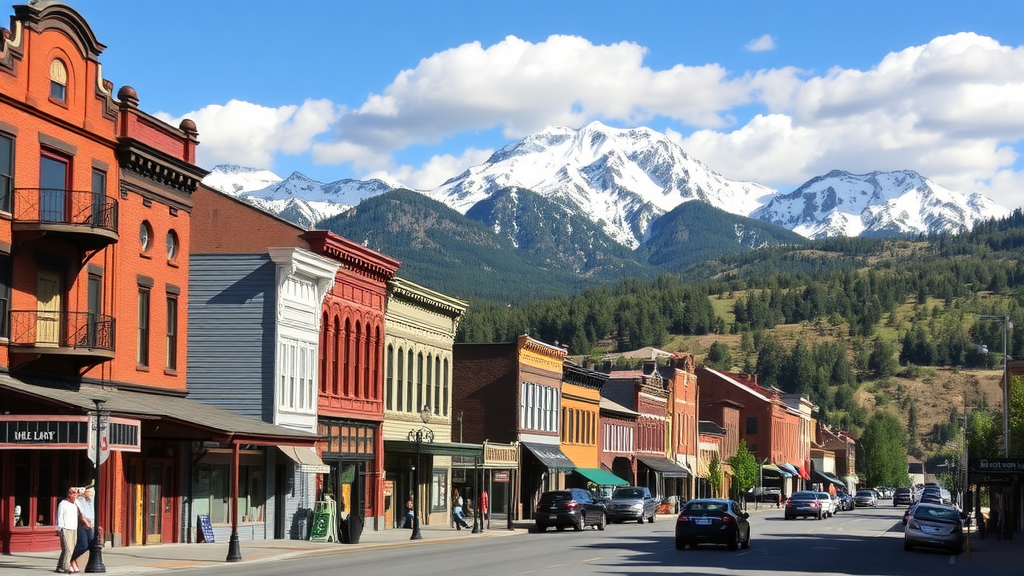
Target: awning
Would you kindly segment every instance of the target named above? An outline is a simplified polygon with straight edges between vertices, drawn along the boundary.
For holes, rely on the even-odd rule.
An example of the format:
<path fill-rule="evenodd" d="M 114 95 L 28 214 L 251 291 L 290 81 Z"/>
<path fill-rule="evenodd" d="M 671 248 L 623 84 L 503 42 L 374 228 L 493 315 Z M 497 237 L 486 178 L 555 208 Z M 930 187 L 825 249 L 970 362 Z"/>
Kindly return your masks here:
<path fill-rule="evenodd" d="M 825 484 L 835 484 L 836 486 L 845 488 L 847 483 L 829 474 L 816 470 L 812 471 L 814 476 Z"/>
<path fill-rule="evenodd" d="M 478 444 L 441 442 L 423 442 L 419 444 L 405 440 L 385 440 L 385 453 L 392 453 L 414 454 L 418 452 L 422 455 L 464 457 L 467 468 L 477 466 L 482 463 L 483 453 L 482 446 Z"/>
<path fill-rule="evenodd" d="M 564 472 L 570 472 L 575 469 L 575 465 L 560 449 L 557 445 L 550 445 L 535 443 L 521 442 L 521 445 L 526 448 L 546 466 L 551 470 L 556 470 Z"/>
<path fill-rule="evenodd" d="M 638 460 L 666 478 L 688 478 L 689 474 L 686 469 L 671 460 L 663 457 L 649 456 L 637 456 Z"/>
<path fill-rule="evenodd" d="M 803 467 L 797 464 L 789 463 L 789 466 L 795 469 L 797 474 L 801 478 L 806 479 L 810 479 L 809 475 Z"/>
<path fill-rule="evenodd" d="M 300 471 L 304 473 L 326 474 L 330 472 L 330 467 L 325 465 L 314 449 L 310 447 L 282 446 L 278 446 L 278 449 L 286 456 L 294 461 L 298 466 Z"/>
<path fill-rule="evenodd" d="M 20 379 L 0 372 L 0 393 L 10 392 L 35 398 L 39 401 L 67 406 L 89 413 L 95 410 L 94 399 L 103 401 L 103 410 L 111 412 L 112 416 L 134 417 L 144 421 L 159 421 L 176 426 L 172 437 L 182 440 L 198 440 L 241 443 L 259 445 L 275 445 L 314 446 L 318 438 L 316 434 L 294 430 L 230 412 L 205 403 L 174 395 L 115 389 L 84 384 L 77 389 L 69 389 L 66 382 Z M 161 433 L 170 435 L 172 431 L 168 430 Z"/>
<path fill-rule="evenodd" d="M 577 468 L 573 471 L 599 486 L 628 486 L 628 482 L 612 473 L 598 468 Z"/>
<path fill-rule="evenodd" d="M 792 477 L 792 474 L 785 470 L 775 465 L 771 464 L 765 464 L 761 466 L 763 472 L 785 477 L 788 478 Z"/>
<path fill-rule="evenodd" d="M 788 472 L 793 476 L 800 476 L 799 472 L 796 467 L 791 464 L 787 463 L 776 464 L 779 468 Z"/>

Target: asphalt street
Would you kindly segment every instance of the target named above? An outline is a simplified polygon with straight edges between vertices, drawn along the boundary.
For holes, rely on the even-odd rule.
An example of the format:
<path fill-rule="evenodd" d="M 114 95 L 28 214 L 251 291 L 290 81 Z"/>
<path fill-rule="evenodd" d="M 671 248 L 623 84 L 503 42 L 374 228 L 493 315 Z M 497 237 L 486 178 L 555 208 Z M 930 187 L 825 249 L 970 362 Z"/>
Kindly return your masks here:
<path fill-rule="evenodd" d="M 339 571 L 423 576 L 465 574 L 492 576 L 555 574 L 562 576 L 611 574 L 622 575 L 671 574 L 799 574 L 905 576 L 918 574 L 932 576 L 981 574 L 988 576 L 1020 575 L 1022 570 L 1012 565 L 985 563 L 985 556 L 966 552 L 957 557 L 941 551 L 903 551 L 901 509 L 884 504 L 876 508 L 862 508 L 819 521 L 813 519 L 785 520 L 777 508 L 752 511 L 752 548 L 731 552 L 722 547 L 708 546 L 677 552 L 674 545 L 674 516 L 659 516 L 655 524 L 612 524 L 604 531 L 591 530 L 521 534 L 511 538 L 441 542 L 428 546 L 355 551 L 346 554 L 300 558 L 244 566 L 243 573 L 257 576 L 287 574 L 291 576 L 311 575 Z M 183 571 L 190 574 L 228 573 L 243 567 L 221 566 Z"/>

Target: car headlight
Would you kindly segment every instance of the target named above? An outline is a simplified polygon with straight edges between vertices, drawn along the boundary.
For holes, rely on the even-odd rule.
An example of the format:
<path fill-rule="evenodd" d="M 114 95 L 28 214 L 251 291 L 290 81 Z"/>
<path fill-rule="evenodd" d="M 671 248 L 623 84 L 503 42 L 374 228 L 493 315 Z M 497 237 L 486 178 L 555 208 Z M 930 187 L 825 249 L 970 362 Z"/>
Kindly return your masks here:
<path fill-rule="evenodd" d="M 631 508 L 635 510 L 642 510 L 643 508 L 643 504 L 642 502 L 639 502 L 632 504 Z"/>

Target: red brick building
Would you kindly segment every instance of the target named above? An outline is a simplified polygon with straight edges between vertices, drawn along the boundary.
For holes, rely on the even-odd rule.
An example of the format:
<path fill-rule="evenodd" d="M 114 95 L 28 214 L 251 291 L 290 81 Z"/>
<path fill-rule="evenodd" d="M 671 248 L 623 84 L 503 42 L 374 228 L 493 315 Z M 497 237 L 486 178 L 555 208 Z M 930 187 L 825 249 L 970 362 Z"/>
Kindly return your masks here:
<path fill-rule="evenodd" d="M 698 426 L 699 417 L 698 390 L 694 356 L 689 353 L 676 353 L 670 358 L 668 366 L 662 368 L 662 373 L 666 381 L 670 392 L 668 401 L 670 422 L 666 430 L 669 434 L 669 458 L 687 470 L 687 477 L 677 479 L 679 484 L 674 492 L 685 499 L 693 499 L 695 491 L 694 475 L 697 468 L 699 436 Z"/>
<path fill-rule="evenodd" d="M 785 403 L 778 391 L 760 386 L 754 377 L 742 374 L 724 372 L 701 366 L 696 371 L 701 393 L 702 402 L 710 404 L 726 401 L 739 405 L 739 437 L 747 443 L 748 448 L 759 462 L 769 464 L 767 471 L 781 475 L 787 480 L 783 488 L 790 494 L 803 475 L 799 472 L 807 455 L 802 448 L 801 437 L 801 415 Z"/>
<path fill-rule="evenodd" d="M 113 84 L 100 76 L 99 57 L 104 48 L 81 15 L 63 3 L 44 1 L 18 6 L 0 45 L 0 334 L 0 542 L 3 552 L 59 549 L 54 524 L 57 505 L 67 486 L 81 486 L 99 477 L 97 518 L 107 540 L 115 546 L 181 541 L 187 537 L 181 510 L 188 488 L 181 481 L 193 444 L 213 439 L 230 443 L 314 443 L 312 435 L 291 432 L 185 400 L 189 236 L 192 194 L 206 171 L 194 165 L 198 134 L 192 120 L 173 127 L 140 110 L 138 93 L 127 85 L 113 95 Z M 106 419 L 105 461 L 97 471 L 87 454 L 96 444 L 90 437 L 90 416 L 99 410 Z"/>

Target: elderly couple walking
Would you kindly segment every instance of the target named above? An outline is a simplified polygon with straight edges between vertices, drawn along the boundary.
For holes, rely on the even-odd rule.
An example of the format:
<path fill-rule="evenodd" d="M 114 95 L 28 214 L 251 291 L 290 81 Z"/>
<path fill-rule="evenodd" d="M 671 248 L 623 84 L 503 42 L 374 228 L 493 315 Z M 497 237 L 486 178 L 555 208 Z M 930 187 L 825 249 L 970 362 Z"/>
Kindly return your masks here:
<path fill-rule="evenodd" d="M 80 571 L 77 560 L 88 548 L 93 536 L 95 513 L 93 505 L 94 489 L 91 485 L 85 488 L 69 487 L 65 499 L 60 502 L 57 512 L 57 531 L 61 544 L 61 552 L 55 572 L 60 573 L 74 573 Z"/>

